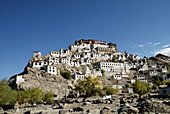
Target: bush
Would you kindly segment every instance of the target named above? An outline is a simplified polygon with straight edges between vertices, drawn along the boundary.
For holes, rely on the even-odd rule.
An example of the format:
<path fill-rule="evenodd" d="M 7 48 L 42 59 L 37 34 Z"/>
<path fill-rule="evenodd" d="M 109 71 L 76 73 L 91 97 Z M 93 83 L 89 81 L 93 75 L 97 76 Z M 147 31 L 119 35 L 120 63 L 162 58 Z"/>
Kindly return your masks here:
<path fill-rule="evenodd" d="M 38 103 L 43 100 L 44 96 L 44 92 L 43 94 L 42 89 L 36 88 L 34 88 L 30 90 L 30 100 L 32 104 L 34 103 Z"/>
<path fill-rule="evenodd" d="M 150 88 L 148 84 L 144 82 L 138 81 L 137 81 L 131 85 L 133 85 L 133 90 L 134 92 L 140 94 L 138 95 L 143 95 L 150 92 Z"/>
<path fill-rule="evenodd" d="M 112 62 L 117 62 L 118 61 L 115 55 L 114 57 L 113 55 Z"/>
<path fill-rule="evenodd" d="M 0 104 L 1 106 L 8 105 L 14 105 L 16 102 L 16 96 L 17 92 L 11 89 L 12 88 L 8 86 L 8 82 L 5 80 L 1 80 L 0 83 Z"/>
<path fill-rule="evenodd" d="M 17 100 L 18 104 L 21 104 L 29 102 L 31 98 L 31 91 L 29 90 L 25 90 L 21 91 L 18 91 L 17 94 Z"/>
<path fill-rule="evenodd" d="M 125 87 L 128 88 L 129 88 L 129 84 L 125 84 Z"/>
<path fill-rule="evenodd" d="M 157 90 L 158 88 L 158 86 L 154 84 L 152 87 L 153 90 Z"/>
<path fill-rule="evenodd" d="M 44 102 L 49 103 L 49 104 L 53 102 L 54 98 L 54 94 L 51 90 L 50 92 L 46 92 L 44 98 Z"/>
<path fill-rule="evenodd" d="M 102 75 L 106 72 L 104 71 L 106 70 L 102 69 L 101 70 Z"/>
<path fill-rule="evenodd" d="M 105 86 L 104 89 L 106 91 L 106 95 L 111 95 L 115 94 L 119 92 L 119 88 L 117 87 L 115 90 L 110 84 L 109 86 Z"/>
<path fill-rule="evenodd" d="M 158 76 L 154 76 L 153 79 L 153 84 L 157 85 L 158 86 L 162 84 L 162 83 L 159 77 Z"/>
<path fill-rule="evenodd" d="M 70 72 L 66 72 L 60 71 L 60 75 L 61 74 L 63 78 L 67 79 L 71 79 L 71 75 Z"/>
<path fill-rule="evenodd" d="M 101 93 L 102 87 L 103 87 L 102 82 L 101 84 L 98 77 L 94 78 L 93 78 L 90 76 L 86 77 L 85 78 L 85 79 L 80 81 L 76 86 L 76 90 L 79 91 L 80 94 L 84 96 L 84 100 L 83 100 L 84 102 L 86 98 L 91 96 L 95 96 L 97 94 Z"/>

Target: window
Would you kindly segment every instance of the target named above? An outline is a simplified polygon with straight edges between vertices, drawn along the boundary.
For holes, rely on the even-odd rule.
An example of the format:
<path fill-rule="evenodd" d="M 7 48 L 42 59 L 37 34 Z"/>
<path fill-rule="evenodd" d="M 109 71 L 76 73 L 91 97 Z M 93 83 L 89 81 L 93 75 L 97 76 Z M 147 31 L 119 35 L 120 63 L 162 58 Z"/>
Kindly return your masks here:
<path fill-rule="evenodd" d="M 163 90 L 163 93 L 166 94 L 166 90 Z"/>

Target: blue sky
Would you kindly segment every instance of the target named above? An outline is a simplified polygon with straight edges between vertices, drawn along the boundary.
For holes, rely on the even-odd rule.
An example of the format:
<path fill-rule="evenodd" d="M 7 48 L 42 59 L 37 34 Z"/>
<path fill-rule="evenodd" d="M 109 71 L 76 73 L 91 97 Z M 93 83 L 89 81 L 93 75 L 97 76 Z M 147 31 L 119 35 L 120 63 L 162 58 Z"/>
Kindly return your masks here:
<path fill-rule="evenodd" d="M 0 59 L 1 63 L 0 68 L 0 79 L 4 78 L 8 78 L 13 75 L 22 72 L 31 57 L 32 57 L 33 51 L 41 51 L 43 55 L 49 54 L 50 50 L 58 50 L 61 48 L 67 48 L 69 44 L 74 44 L 74 41 L 83 38 L 87 39 L 87 38 L 99 40 L 103 40 L 107 42 L 112 42 L 117 44 L 119 52 L 124 52 L 125 49 L 127 52 L 136 54 L 142 57 L 145 56 L 154 56 L 155 54 L 160 52 L 165 54 L 170 55 L 170 1 L 168 0 L 121 0 L 0 0 Z"/>

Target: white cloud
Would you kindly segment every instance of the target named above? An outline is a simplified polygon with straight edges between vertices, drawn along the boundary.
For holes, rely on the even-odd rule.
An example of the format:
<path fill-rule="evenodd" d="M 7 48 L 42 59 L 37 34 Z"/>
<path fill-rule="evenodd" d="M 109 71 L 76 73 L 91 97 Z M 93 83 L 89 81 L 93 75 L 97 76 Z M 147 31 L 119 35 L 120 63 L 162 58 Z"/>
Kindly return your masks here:
<path fill-rule="evenodd" d="M 155 52 L 155 56 L 156 55 L 160 53 L 165 55 L 170 56 L 170 48 L 166 48 L 162 49 L 158 51 Z"/>
<path fill-rule="evenodd" d="M 165 48 L 170 46 L 170 44 L 168 44 L 161 47 Z"/>
<path fill-rule="evenodd" d="M 146 45 L 150 45 L 154 43 L 151 42 L 147 42 L 149 43 L 146 43 Z"/>
<path fill-rule="evenodd" d="M 138 47 L 144 47 L 144 45 L 138 45 Z"/>
<path fill-rule="evenodd" d="M 155 46 L 160 44 L 160 42 L 159 42 L 155 43 L 152 44 Z"/>

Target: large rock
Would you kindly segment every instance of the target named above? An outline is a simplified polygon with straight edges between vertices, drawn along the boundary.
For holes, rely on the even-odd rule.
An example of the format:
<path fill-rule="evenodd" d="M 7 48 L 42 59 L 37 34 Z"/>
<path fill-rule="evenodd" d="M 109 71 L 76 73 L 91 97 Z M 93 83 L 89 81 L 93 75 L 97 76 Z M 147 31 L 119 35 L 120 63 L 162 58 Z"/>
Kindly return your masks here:
<path fill-rule="evenodd" d="M 16 84 L 16 77 L 17 75 L 10 78 L 9 81 L 9 85 L 13 88 L 20 90 L 24 90 L 33 88 L 37 87 L 41 88 L 43 92 L 51 91 L 55 93 L 54 94 L 57 96 L 58 99 L 64 98 L 63 97 L 68 95 L 69 93 L 69 89 L 68 85 L 69 87 L 71 83 L 71 81 L 64 79 L 62 76 L 58 75 L 53 75 L 49 74 L 43 70 L 35 69 L 36 68 L 31 68 L 27 67 L 23 73 L 18 75 L 22 75 L 24 79 L 24 82 L 19 84 Z"/>
<path fill-rule="evenodd" d="M 170 113 L 170 106 L 159 102 L 147 102 L 141 105 L 139 111 L 140 109 L 141 114 L 142 112 L 146 112 L 161 113 Z"/>

